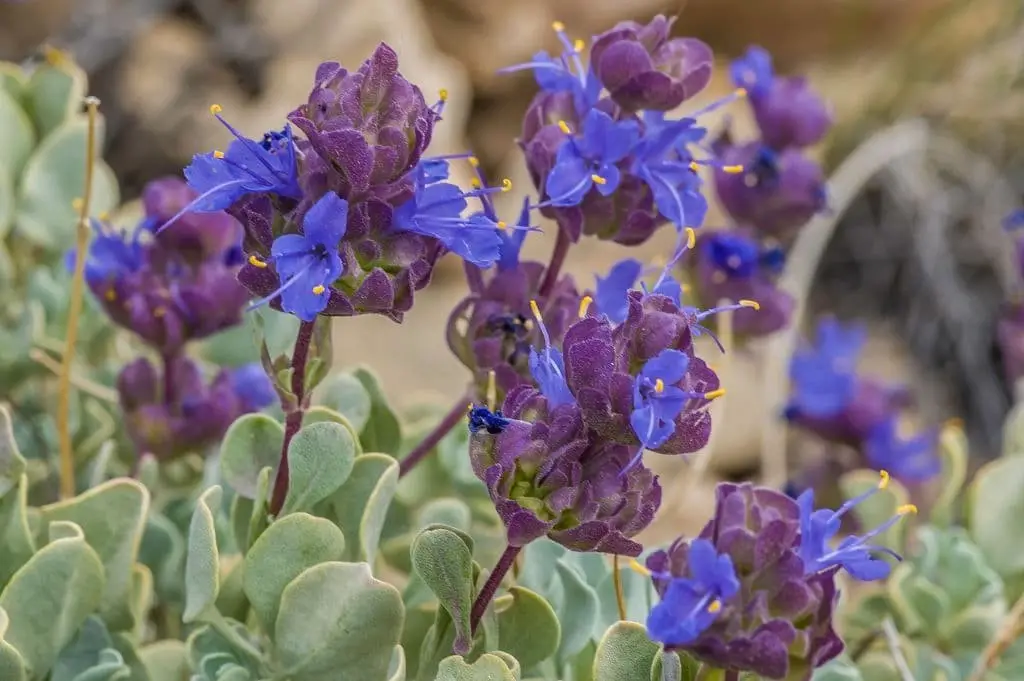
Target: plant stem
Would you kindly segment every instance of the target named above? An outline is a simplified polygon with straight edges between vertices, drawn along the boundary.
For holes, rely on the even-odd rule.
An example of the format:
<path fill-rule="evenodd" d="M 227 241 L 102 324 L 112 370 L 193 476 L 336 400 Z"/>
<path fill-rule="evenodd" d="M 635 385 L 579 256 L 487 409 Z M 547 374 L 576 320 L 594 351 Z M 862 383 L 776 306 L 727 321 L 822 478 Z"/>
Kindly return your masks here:
<path fill-rule="evenodd" d="M 79 218 L 76 228 L 76 252 L 68 308 L 65 343 L 58 382 L 57 424 L 60 456 L 60 496 L 64 499 L 74 496 L 76 487 L 72 435 L 70 431 L 70 409 L 71 377 L 79 319 L 84 293 L 84 274 L 90 230 L 89 225 L 89 214 L 94 172 L 94 161 L 96 154 L 96 130 L 99 100 L 93 96 L 85 99 L 87 111 L 87 129 L 84 192 L 79 205 Z"/>
<path fill-rule="evenodd" d="M 1005 651 L 1016 639 L 1021 633 L 1024 628 L 1024 595 L 1016 601 L 1012 610 L 1008 613 L 995 637 L 986 645 L 968 681 L 982 681 L 985 677 L 987 672 L 995 666 Z"/>
<path fill-rule="evenodd" d="M 538 291 L 538 297 L 544 297 L 550 294 L 560 274 L 571 243 L 570 239 L 564 229 L 559 228 L 555 246 L 549 263 L 546 269 L 544 277 Z"/>
<path fill-rule="evenodd" d="M 276 516 L 282 508 L 289 487 L 289 468 L 287 455 L 290 442 L 301 427 L 307 400 L 305 393 L 305 375 L 309 352 L 316 321 L 302 322 L 299 327 L 292 357 L 291 391 L 295 399 L 289 403 L 281 402 L 286 414 L 285 430 L 279 462 L 269 509 L 270 514 Z"/>
<path fill-rule="evenodd" d="M 479 267 L 466 261 L 463 261 L 463 267 L 468 286 L 471 292 L 475 294 L 481 293 L 484 287 L 483 277 Z"/>
<path fill-rule="evenodd" d="M 400 461 L 399 477 L 406 475 L 410 470 L 426 457 L 445 436 L 466 416 L 466 402 L 463 398 L 457 401 L 435 428 L 405 457 Z"/>
<path fill-rule="evenodd" d="M 627 613 L 622 578 L 620 568 L 620 557 L 617 553 L 613 558 L 613 582 L 619 618 L 620 621 L 625 621 L 627 618 Z"/>
<path fill-rule="evenodd" d="M 505 549 L 478 595 L 471 609 L 471 632 L 475 632 L 481 618 L 492 600 L 499 585 L 513 564 L 522 547 L 508 545 Z"/>

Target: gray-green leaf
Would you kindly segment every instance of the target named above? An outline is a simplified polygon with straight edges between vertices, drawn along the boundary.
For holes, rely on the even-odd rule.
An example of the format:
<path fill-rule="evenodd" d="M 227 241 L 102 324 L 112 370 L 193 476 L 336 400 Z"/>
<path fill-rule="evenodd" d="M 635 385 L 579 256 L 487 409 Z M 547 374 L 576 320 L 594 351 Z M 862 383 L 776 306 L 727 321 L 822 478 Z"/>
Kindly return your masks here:
<path fill-rule="evenodd" d="M 623 621 L 615 624 L 607 631 L 598 645 L 594 663 L 594 681 L 633 681 L 649 678 L 655 658 L 659 651 L 659 646 L 651 641 L 644 626 L 634 622 Z"/>
<path fill-rule="evenodd" d="M 257 413 L 242 416 L 233 423 L 224 436 L 220 450 L 220 465 L 224 480 L 238 495 L 248 499 L 255 499 L 260 471 L 267 466 L 275 471 L 279 463 L 284 437 L 284 430 L 281 424 L 267 415 Z"/>
<path fill-rule="evenodd" d="M 346 553 L 349 560 L 357 560 L 372 563 L 375 558 L 388 508 L 394 496 L 398 481 L 398 463 L 390 457 L 382 454 L 371 453 L 360 456 L 356 459 L 351 473 L 343 485 L 325 502 L 331 509 L 330 513 L 346 536 Z"/>
<path fill-rule="evenodd" d="M 289 486 L 281 515 L 312 509 L 314 505 L 336 492 L 349 477 L 353 470 L 356 445 L 348 429 L 335 423 L 321 422 L 303 427 L 294 437 L 289 446 L 288 454 L 289 470 Z"/>
<path fill-rule="evenodd" d="M 561 637 L 561 629 L 557 616 L 548 602 L 538 594 L 523 587 L 515 586 L 509 589 L 509 595 L 501 598 L 501 603 L 495 604 L 498 615 L 499 648 L 514 656 L 523 666 L 528 669 L 552 656 L 559 648 Z"/>
<path fill-rule="evenodd" d="M 220 486 L 214 485 L 207 490 L 198 499 L 190 523 L 185 574 L 185 608 L 182 618 L 186 624 L 203 619 L 214 606 L 220 589 L 219 570 L 219 555 L 215 525 L 215 515 L 220 506 L 222 494 Z"/>
<path fill-rule="evenodd" d="M 456 533 L 442 528 L 424 530 L 416 538 L 411 548 L 412 564 L 417 574 L 436 596 L 439 602 L 450 614 L 456 630 L 453 652 L 464 656 L 471 648 L 470 613 L 473 602 L 473 567 L 471 550 Z"/>

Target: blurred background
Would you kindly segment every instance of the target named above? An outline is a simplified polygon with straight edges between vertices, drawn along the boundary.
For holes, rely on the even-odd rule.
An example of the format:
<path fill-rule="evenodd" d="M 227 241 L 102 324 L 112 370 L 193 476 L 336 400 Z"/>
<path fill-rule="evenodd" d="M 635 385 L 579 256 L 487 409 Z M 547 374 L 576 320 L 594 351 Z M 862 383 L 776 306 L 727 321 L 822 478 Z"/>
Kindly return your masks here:
<path fill-rule="evenodd" d="M 151 178 L 178 173 L 194 153 L 224 145 L 226 133 L 207 111 L 215 101 L 237 127 L 250 136 L 280 125 L 286 113 L 306 99 L 317 63 L 331 59 L 355 69 L 380 40 L 398 50 L 404 75 L 422 87 L 429 101 L 443 87 L 451 96 L 432 148 L 436 154 L 473 150 L 491 178 L 510 177 L 514 187 L 504 207 L 512 215 L 530 184 L 515 144 L 522 115 L 536 87 L 530 75 L 501 76 L 495 71 L 557 44 L 549 25 L 561 19 L 574 37 L 588 38 L 623 19 L 646 20 L 658 13 L 680 16 L 675 31 L 703 39 L 715 49 L 721 68 L 711 88 L 685 106 L 695 108 L 730 91 L 726 64 L 754 42 L 773 52 L 780 73 L 805 73 L 835 108 L 837 125 L 817 154 L 842 182 L 831 187 L 834 211 L 808 232 L 821 240 L 822 256 L 788 264 L 805 275 L 808 298 L 804 320 L 826 313 L 865 320 L 873 331 L 864 371 L 907 380 L 917 388 L 922 422 L 961 417 L 980 456 L 998 451 L 1001 424 L 1012 398 L 993 335 L 1003 302 L 1020 296 L 1020 277 L 1011 239 L 1000 227 L 1001 218 L 1016 205 L 1024 181 L 1024 3 L 1018 0 L 572 0 L 23 0 L 0 3 L 0 60 L 40 59 L 44 43 L 68 51 L 89 72 L 91 93 L 101 98 L 106 124 L 105 157 L 120 179 L 124 201 L 132 201 Z M 460 268 L 446 261 L 401 328 L 382 318 L 340 319 L 335 334 L 337 365 L 371 363 L 394 403 L 409 405 L 433 393 L 455 400 L 467 377 L 445 346 L 442 331 L 449 310 L 465 292 Z M 708 505 L 712 479 L 757 476 L 764 457 L 762 423 L 770 423 L 777 400 L 766 372 L 782 346 L 767 338 L 728 358 L 723 434 L 717 438 L 703 483 L 684 480 L 668 491 L 679 513 L 662 513 L 662 525 L 693 527 L 693 507 Z M 625 254 L 621 247 L 589 240 L 574 249 L 569 267 L 583 287 Z M 666 232 L 628 255 L 643 259 L 664 256 L 674 237 Z M 529 239 L 528 254 L 546 260 L 554 229 Z M 725 110 L 743 135 L 742 112 Z M 711 211 L 708 226 L 725 224 L 721 212 Z M 903 144 L 914 153 L 891 154 Z"/>

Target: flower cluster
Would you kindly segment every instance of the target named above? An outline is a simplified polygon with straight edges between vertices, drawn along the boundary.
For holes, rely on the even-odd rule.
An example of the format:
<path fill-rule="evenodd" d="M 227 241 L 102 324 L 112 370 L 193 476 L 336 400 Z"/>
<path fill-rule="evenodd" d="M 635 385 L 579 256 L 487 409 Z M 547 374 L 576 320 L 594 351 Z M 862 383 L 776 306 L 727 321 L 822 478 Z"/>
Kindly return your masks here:
<path fill-rule="evenodd" d="M 918 482 L 930 478 L 940 471 L 940 462 L 937 454 L 938 430 L 932 427 L 908 439 L 900 435 L 900 412 L 911 404 L 910 392 L 903 386 L 886 384 L 872 378 L 859 375 L 856 370 L 857 360 L 865 340 L 865 330 L 858 326 L 845 327 L 833 318 L 825 318 L 818 323 L 816 343 L 799 348 L 791 361 L 790 374 L 793 391 L 784 416 L 797 426 L 833 443 L 846 445 L 861 451 L 871 468 L 888 470 L 903 481 Z"/>
<path fill-rule="evenodd" d="M 205 383 L 201 368 L 183 354 L 187 343 L 208 337 L 239 323 L 250 294 L 236 280 L 243 258 L 241 246 L 242 228 L 235 219 L 223 212 L 193 213 L 181 217 L 175 230 L 161 231 L 161 227 L 197 196 L 182 180 L 167 177 L 147 184 L 142 198 L 146 216 L 130 234 L 94 220 L 95 235 L 85 259 L 85 281 L 112 321 L 132 331 L 163 359 L 160 371 L 143 357 L 124 367 L 117 382 L 128 431 L 140 453 L 169 456 L 195 451 L 216 442 L 237 416 L 264 407 L 275 399 L 268 379 L 257 365 L 219 373 L 209 384 Z M 74 253 L 70 253 L 68 266 L 73 266 Z"/>
<path fill-rule="evenodd" d="M 184 174 L 200 196 L 181 213 L 227 210 L 245 226 L 244 263 L 238 279 L 260 300 L 310 323 L 319 315 L 338 316 L 378 313 L 399 321 L 413 304 L 413 294 L 428 284 L 436 261 L 447 251 L 454 252 L 472 266 L 488 267 L 500 259 L 507 227 L 484 208 L 465 216 L 469 207 L 492 193 L 511 189 L 507 180 L 494 189 L 478 186 L 467 192 L 447 181 L 450 160 L 469 156 L 427 158 L 423 155 L 443 111 L 446 92 L 434 106 L 428 106 L 420 90 L 399 74 L 397 54 L 382 43 L 358 71 L 350 72 L 333 61 L 319 65 L 310 98 L 287 116 L 290 123 L 255 140 L 246 138 L 222 117 L 219 105 L 210 109 L 235 137 L 226 150 L 197 155 Z M 302 140 L 293 136 L 292 124 L 305 136 Z"/>
<path fill-rule="evenodd" d="M 836 573 L 843 568 L 858 580 L 871 581 L 887 578 L 892 566 L 881 555 L 900 556 L 870 541 L 916 508 L 902 506 L 890 520 L 861 536 L 847 536 L 836 547 L 831 546 L 844 514 L 888 484 L 888 474 L 883 471 L 879 486 L 844 504 L 836 511 L 814 508 L 813 492 L 807 491 L 796 501 L 772 489 L 743 484 L 722 483 L 717 487 L 715 515 L 696 539 L 679 538 L 666 550 L 657 551 L 646 559 L 646 569 L 638 564 L 633 567 L 651 576 L 662 601 L 651 610 L 647 623 L 650 636 L 670 650 L 683 650 L 718 669 L 754 673 L 769 679 L 808 680 L 815 669 L 839 654 L 844 646 L 831 624 L 838 599 Z"/>

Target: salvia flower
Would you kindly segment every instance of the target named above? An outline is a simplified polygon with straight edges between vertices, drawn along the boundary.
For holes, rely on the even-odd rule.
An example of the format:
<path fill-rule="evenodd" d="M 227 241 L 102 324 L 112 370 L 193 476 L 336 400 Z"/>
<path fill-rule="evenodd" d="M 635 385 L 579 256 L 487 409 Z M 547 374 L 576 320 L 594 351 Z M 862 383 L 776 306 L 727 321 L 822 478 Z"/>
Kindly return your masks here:
<path fill-rule="evenodd" d="M 696 256 L 692 261 L 693 279 L 696 296 L 704 306 L 712 307 L 722 300 L 756 300 L 759 305 L 758 309 L 749 308 L 737 310 L 732 317 L 733 332 L 742 336 L 754 336 L 770 334 L 788 326 L 796 303 L 790 295 L 776 286 L 776 281 L 784 261 L 784 254 L 777 244 L 765 246 L 743 229 L 706 231 L 697 239 Z"/>
<path fill-rule="evenodd" d="M 510 391 L 499 414 L 478 406 L 470 411 L 470 455 L 475 474 L 484 482 L 505 526 L 508 544 L 519 547 L 545 535 L 573 551 L 592 551 L 637 556 L 643 548 L 631 538 L 648 526 L 661 502 L 661 489 L 656 476 L 641 464 L 622 474 L 629 460 L 629 448 L 597 438 L 583 423 L 578 405 L 569 402 L 555 407 L 537 390 L 525 384 Z"/>
<path fill-rule="evenodd" d="M 166 363 L 161 374 L 146 358 L 138 358 L 124 367 L 118 377 L 117 388 L 128 434 L 140 454 L 150 454 L 164 460 L 190 453 L 200 453 L 217 444 L 233 421 L 243 414 L 259 410 L 273 402 L 276 396 L 269 380 L 259 365 L 248 365 L 233 369 L 223 369 L 208 382 L 197 363 L 181 354 Z"/>
<path fill-rule="evenodd" d="M 864 497 L 858 498 L 837 512 L 813 509 L 813 499 L 803 495 L 799 504 L 781 492 L 747 483 L 722 483 L 717 486 L 715 514 L 696 539 L 679 538 L 667 549 L 653 553 L 639 570 L 650 574 L 661 599 L 648 618 L 650 636 L 670 650 L 682 650 L 716 669 L 755 673 L 765 678 L 807 681 L 817 669 L 843 651 L 843 643 L 832 627 L 838 593 L 835 582 L 836 570 L 847 567 L 855 578 L 880 579 L 881 569 L 864 561 L 875 561 L 877 549 L 868 542 L 912 508 L 901 509 L 897 517 L 862 537 L 848 537 L 834 549 L 827 546 L 838 530 L 838 519 Z"/>
<path fill-rule="evenodd" d="M 770 54 L 761 47 L 751 46 L 743 57 L 734 61 L 731 66 L 732 77 L 736 86 L 747 90 L 751 106 L 763 140 L 771 148 L 779 150 L 789 147 L 807 147 L 820 141 L 832 125 L 832 116 L 825 103 L 803 77 L 780 77 L 775 75 Z"/>
<path fill-rule="evenodd" d="M 640 126 L 637 120 L 615 121 L 611 116 L 597 109 L 591 109 L 584 118 L 580 134 L 574 137 L 567 123 L 560 121 L 559 126 L 566 135 L 566 139 L 558 149 L 554 165 L 547 176 L 545 191 L 549 197 L 546 203 L 558 207 L 569 207 L 579 205 L 590 190 L 595 189 L 603 196 L 609 196 L 618 189 L 621 179 L 621 173 L 616 164 L 626 157 L 640 138 Z"/>
<path fill-rule="evenodd" d="M 929 428 L 909 437 L 902 437 L 899 431 L 899 419 L 896 413 L 873 428 L 864 444 L 864 455 L 873 469 L 891 471 L 894 476 L 905 482 L 921 482 L 929 480 L 941 472 L 941 460 L 938 455 L 939 433 L 938 428 Z"/>
<path fill-rule="evenodd" d="M 119 232 L 99 221 L 92 222 L 97 234 L 90 246 L 86 261 L 85 282 L 114 322 L 132 331 L 163 354 L 174 353 L 190 340 L 201 339 L 239 323 L 249 295 L 235 279 L 242 261 L 240 225 L 226 213 L 187 213 L 175 218 L 181 208 L 196 196 L 181 180 L 170 178 L 152 183 L 145 190 L 147 216 L 131 233 Z M 168 219 L 176 219 L 176 228 L 163 232 L 160 228 Z"/>

